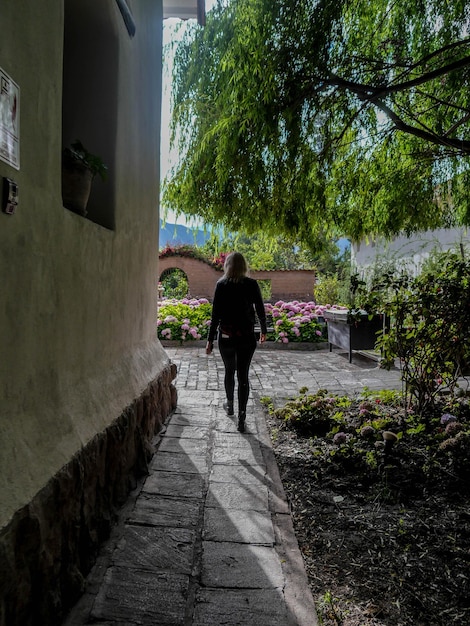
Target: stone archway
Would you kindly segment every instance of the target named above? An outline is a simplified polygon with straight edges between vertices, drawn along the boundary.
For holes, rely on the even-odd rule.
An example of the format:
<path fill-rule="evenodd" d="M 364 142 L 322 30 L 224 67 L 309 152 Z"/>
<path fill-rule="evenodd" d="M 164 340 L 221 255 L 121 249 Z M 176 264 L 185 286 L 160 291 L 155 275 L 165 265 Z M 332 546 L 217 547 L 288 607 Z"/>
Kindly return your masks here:
<path fill-rule="evenodd" d="M 222 273 L 204 262 L 193 258 L 174 255 L 175 256 L 164 257 L 159 259 L 159 276 L 161 277 L 167 269 L 179 269 L 187 276 L 189 296 L 199 298 L 203 297 L 208 299 L 212 298 L 216 282 L 221 277 Z"/>
<path fill-rule="evenodd" d="M 185 298 L 189 293 L 189 282 L 187 274 L 179 268 L 175 267 L 169 267 L 160 274 L 159 281 L 159 296 L 164 297 Z"/>

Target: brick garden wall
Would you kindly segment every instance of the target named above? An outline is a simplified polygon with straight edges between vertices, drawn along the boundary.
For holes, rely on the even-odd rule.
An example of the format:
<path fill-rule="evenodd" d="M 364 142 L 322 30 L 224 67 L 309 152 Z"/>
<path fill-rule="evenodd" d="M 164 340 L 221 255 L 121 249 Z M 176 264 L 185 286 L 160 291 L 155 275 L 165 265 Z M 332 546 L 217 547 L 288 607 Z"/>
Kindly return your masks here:
<path fill-rule="evenodd" d="M 313 295 L 315 279 L 315 270 L 259 270 L 250 272 L 250 276 L 258 280 L 269 280 L 271 284 L 271 301 L 284 300 L 288 301 L 293 300 L 308 301 L 313 300 Z M 160 276 L 166 269 L 179 269 L 184 272 L 187 277 L 191 297 L 212 299 L 216 282 L 222 275 L 222 271 L 216 269 L 202 261 L 188 257 L 172 256 L 159 259 L 159 265 Z"/>

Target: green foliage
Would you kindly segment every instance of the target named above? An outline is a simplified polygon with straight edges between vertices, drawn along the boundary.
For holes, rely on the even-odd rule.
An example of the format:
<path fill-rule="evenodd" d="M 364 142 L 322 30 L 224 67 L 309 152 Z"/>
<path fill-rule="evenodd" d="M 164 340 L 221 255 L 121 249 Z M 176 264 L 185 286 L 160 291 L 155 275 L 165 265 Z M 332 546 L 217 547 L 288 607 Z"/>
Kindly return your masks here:
<path fill-rule="evenodd" d="M 260 288 L 262 298 L 264 302 L 268 302 L 271 300 L 272 294 L 271 285 L 271 281 L 269 280 L 262 279 L 258 279 L 258 284 Z"/>
<path fill-rule="evenodd" d="M 313 2 L 306 0 L 222 0 L 208 14 L 205 28 L 188 28 L 185 39 L 177 48 L 174 68 L 173 139 L 178 145 L 182 159 L 164 183 L 164 204 L 183 213 L 202 217 L 206 222 L 222 224 L 230 230 L 282 234 L 316 249 L 340 234 L 356 240 L 379 233 L 388 236 L 470 220 L 469 185 L 470 39 L 466 36 L 470 10 L 467 2 L 366 0 Z"/>
<path fill-rule="evenodd" d="M 432 407 L 437 396 L 445 389 L 454 394 L 459 377 L 470 360 L 470 262 L 449 253 L 439 256 L 438 266 L 424 271 L 415 279 L 402 274 L 397 277 L 387 276 L 389 298 L 383 301 L 383 309 L 392 319 L 391 330 L 379 338 L 377 346 L 383 353 L 383 367 L 392 367 L 396 358 L 400 359 L 406 391 L 417 405 L 416 410 L 423 416 Z"/>
<path fill-rule="evenodd" d="M 387 478 L 390 472 L 405 463 L 413 463 L 417 472 L 436 477 L 443 472 L 459 475 L 465 481 L 470 477 L 470 406 L 467 398 L 451 398 L 441 395 L 426 420 L 398 402 L 398 394 L 385 391 L 375 393 L 369 390 L 355 398 L 334 395 L 324 390 L 311 394 L 304 387 L 297 397 L 291 398 L 281 407 L 276 408 L 268 398 L 263 403 L 270 415 L 279 420 L 284 428 L 293 429 L 301 436 L 311 438 L 312 444 L 312 457 L 320 457 L 336 468 L 337 472 L 352 471 L 361 475 L 360 481 L 371 479 L 385 479 L 383 496 L 387 495 Z"/>
<path fill-rule="evenodd" d="M 272 305 L 268 303 L 265 305 L 267 314 L 272 319 L 272 331 L 268 323 L 268 332 L 267 339 L 283 343 L 296 342 L 310 342 L 312 343 L 326 341 L 327 337 L 327 332 L 325 324 L 319 323 L 316 311 L 311 310 L 316 308 L 313 303 L 286 302 L 280 301 Z"/>
<path fill-rule="evenodd" d="M 241 252 L 245 257 L 251 269 L 260 270 L 318 269 L 320 271 L 333 271 L 342 270 L 349 262 L 349 249 L 341 256 L 337 246 L 333 241 L 324 241 L 321 246 L 323 251 L 317 253 L 313 253 L 305 247 L 299 246 L 296 238 L 291 239 L 281 236 L 272 236 L 262 231 L 255 233 L 235 232 L 231 233 L 219 232 L 213 232 L 210 238 L 199 250 L 211 259 L 222 252 L 227 253 L 234 250 Z"/>
<path fill-rule="evenodd" d="M 349 300 L 348 294 L 349 290 L 349 279 L 341 278 L 337 273 L 332 275 L 320 276 L 317 279 L 315 286 L 314 295 L 316 303 L 324 305 L 334 303 L 338 305 L 345 306 L 348 304 Z"/>
<path fill-rule="evenodd" d="M 104 182 L 107 177 L 108 168 L 100 157 L 89 152 L 79 140 L 75 140 L 70 147 L 64 149 L 63 154 L 64 162 L 71 164 L 78 164 L 91 171 L 94 176 L 99 175 Z"/>
<path fill-rule="evenodd" d="M 162 273 L 161 278 L 161 284 L 165 298 L 171 298 L 182 299 L 188 295 L 189 288 L 187 276 L 179 268 L 172 268 Z"/>
<path fill-rule="evenodd" d="M 173 246 L 167 244 L 164 248 L 159 251 L 159 258 L 166 258 L 176 256 L 192 258 L 197 259 L 204 262 L 209 264 L 213 264 L 210 259 L 205 253 L 203 249 L 199 248 L 198 246 L 187 244 L 181 244 Z"/>
<path fill-rule="evenodd" d="M 180 301 L 176 299 L 168 300 L 163 300 L 158 309 L 158 335 L 160 339 L 186 340 L 203 339 L 207 337 L 212 311 L 212 306 L 205 298 L 197 299 L 190 299 L 184 298 Z M 313 303 L 285 303 L 280 301 L 275 305 L 265 304 L 267 315 L 273 315 L 279 324 L 274 323 L 274 330 L 268 332 L 267 340 L 284 343 L 293 342 L 315 342 L 326 341 L 325 332 L 325 327 L 317 321 L 316 314 L 312 311 Z"/>
<path fill-rule="evenodd" d="M 199 300 L 192 300 L 187 304 L 183 302 L 173 301 L 166 301 L 159 307 L 157 327 L 158 337 L 161 339 L 168 339 L 180 341 L 188 341 L 202 339 L 206 339 L 208 334 L 208 323 L 210 320 L 212 309 L 211 305 L 207 300 L 201 299 Z"/>

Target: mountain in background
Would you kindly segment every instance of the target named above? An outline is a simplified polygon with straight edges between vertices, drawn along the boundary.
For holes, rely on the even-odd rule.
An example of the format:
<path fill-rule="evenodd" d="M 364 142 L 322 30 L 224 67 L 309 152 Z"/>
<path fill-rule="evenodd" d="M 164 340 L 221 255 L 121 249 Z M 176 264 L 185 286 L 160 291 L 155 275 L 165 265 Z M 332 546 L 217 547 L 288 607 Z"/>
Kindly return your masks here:
<path fill-rule="evenodd" d="M 211 234 L 195 227 L 166 223 L 164 225 L 162 220 L 160 220 L 159 249 L 163 249 L 168 245 L 173 246 L 182 245 L 180 244 L 202 246 L 206 242 L 210 235 Z"/>
<path fill-rule="evenodd" d="M 167 223 L 164 226 L 162 219 L 160 221 L 159 249 L 164 249 L 167 245 L 174 246 L 183 244 L 201 246 L 207 241 L 210 235 L 210 230 L 204 233 L 204 230 L 192 227 Z M 350 243 L 348 239 L 342 238 L 337 241 L 337 245 L 341 254 L 350 247 Z"/>

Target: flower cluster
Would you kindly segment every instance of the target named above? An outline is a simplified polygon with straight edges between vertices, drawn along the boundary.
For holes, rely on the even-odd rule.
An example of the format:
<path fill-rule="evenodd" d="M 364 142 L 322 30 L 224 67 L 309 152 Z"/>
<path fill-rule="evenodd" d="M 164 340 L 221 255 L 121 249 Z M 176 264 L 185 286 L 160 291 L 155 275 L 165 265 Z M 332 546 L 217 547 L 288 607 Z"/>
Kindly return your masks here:
<path fill-rule="evenodd" d="M 296 342 L 318 342 L 326 340 L 326 330 L 323 318 L 323 312 L 325 307 L 319 306 L 312 302 L 300 302 L 295 300 L 291 302 L 278 301 L 274 305 L 267 303 L 265 307 L 268 319 L 272 320 L 272 329 L 268 333 L 268 339 L 283 343 Z"/>
<path fill-rule="evenodd" d="M 186 244 L 182 244 L 174 246 L 167 244 L 159 253 L 159 258 L 165 258 L 167 257 L 178 256 L 198 259 L 200 260 L 207 261 L 206 257 L 199 252 L 198 249 L 193 246 Z"/>
<path fill-rule="evenodd" d="M 225 262 L 226 259 L 229 254 L 228 252 L 222 252 L 217 256 L 212 259 L 212 264 L 216 269 L 223 270 Z"/>
<path fill-rule="evenodd" d="M 174 299 L 162 301 L 158 311 L 157 330 L 158 337 L 162 339 L 182 341 L 189 341 L 203 339 L 207 338 L 208 328 L 210 321 L 212 307 L 208 300 L 204 298 L 196 299 L 185 299 L 179 300 Z"/>
<path fill-rule="evenodd" d="M 170 257 L 177 256 L 197 259 L 213 267 L 218 270 L 222 270 L 224 265 L 225 260 L 229 253 L 221 253 L 216 257 L 210 259 L 203 254 L 197 247 L 187 244 L 182 244 L 174 246 L 168 245 L 159 252 L 159 259 Z"/>
<path fill-rule="evenodd" d="M 286 344 L 290 342 L 319 342 L 326 341 L 326 328 L 323 317 L 323 311 L 331 306 L 318 306 L 313 302 L 303 302 L 295 301 L 289 302 L 279 301 L 274 304 L 266 303 L 265 308 L 268 321 L 268 340 Z M 210 322 L 212 307 L 208 300 L 204 298 L 196 299 L 185 298 L 181 300 L 173 299 L 162 300 L 160 304 L 157 325 L 159 338 L 183 341 L 197 339 L 206 339 Z"/>

